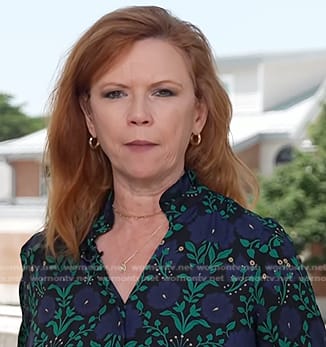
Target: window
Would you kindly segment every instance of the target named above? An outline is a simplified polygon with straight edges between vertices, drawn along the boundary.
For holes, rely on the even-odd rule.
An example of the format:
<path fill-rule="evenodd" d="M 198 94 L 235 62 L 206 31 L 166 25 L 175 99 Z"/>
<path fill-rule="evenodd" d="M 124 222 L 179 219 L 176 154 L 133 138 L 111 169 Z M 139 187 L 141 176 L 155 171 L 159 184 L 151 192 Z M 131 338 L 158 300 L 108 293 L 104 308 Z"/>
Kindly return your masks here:
<path fill-rule="evenodd" d="M 283 147 L 278 153 L 275 160 L 275 164 L 277 165 L 287 163 L 293 160 L 293 150 L 292 146 L 288 145 L 288 146 Z"/>

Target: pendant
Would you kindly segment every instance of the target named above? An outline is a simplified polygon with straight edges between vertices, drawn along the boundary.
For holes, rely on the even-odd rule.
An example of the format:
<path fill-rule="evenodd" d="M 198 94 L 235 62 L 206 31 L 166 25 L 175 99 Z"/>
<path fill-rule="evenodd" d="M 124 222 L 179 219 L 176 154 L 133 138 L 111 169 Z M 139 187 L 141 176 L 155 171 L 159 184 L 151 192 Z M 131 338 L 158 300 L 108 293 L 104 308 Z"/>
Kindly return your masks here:
<path fill-rule="evenodd" d="M 124 263 L 126 262 L 124 262 L 120 264 L 120 271 L 122 272 L 126 272 L 127 268 L 126 264 Z"/>

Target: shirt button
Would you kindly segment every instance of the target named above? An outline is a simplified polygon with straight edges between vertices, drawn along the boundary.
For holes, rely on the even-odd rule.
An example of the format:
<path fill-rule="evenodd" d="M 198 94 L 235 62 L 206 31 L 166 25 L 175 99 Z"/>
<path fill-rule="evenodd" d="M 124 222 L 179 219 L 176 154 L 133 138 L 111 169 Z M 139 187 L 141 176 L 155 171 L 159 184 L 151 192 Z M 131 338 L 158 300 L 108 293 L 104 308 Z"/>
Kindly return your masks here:
<path fill-rule="evenodd" d="M 161 240 L 160 245 L 164 245 L 165 241 L 166 240 Z"/>
<path fill-rule="evenodd" d="M 178 250 L 181 252 L 185 249 L 184 248 L 183 246 L 179 246 Z"/>

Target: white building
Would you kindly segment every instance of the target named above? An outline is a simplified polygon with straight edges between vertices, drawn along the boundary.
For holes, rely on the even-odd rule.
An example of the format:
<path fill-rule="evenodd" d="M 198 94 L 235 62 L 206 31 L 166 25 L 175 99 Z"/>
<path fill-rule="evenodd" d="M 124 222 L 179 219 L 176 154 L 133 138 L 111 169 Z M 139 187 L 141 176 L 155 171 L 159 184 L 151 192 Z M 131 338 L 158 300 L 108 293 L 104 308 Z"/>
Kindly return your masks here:
<path fill-rule="evenodd" d="M 292 147 L 300 147 L 307 136 L 307 127 L 314 120 L 321 110 L 321 104 L 326 101 L 326 51 L 301 52 L 301 53 L 259 55 L 225 58 L 219 60 L 218 64 L 221 75 L 232 101 L 234 112 L 231 128 L 234 149 L 250 166 L 265 175 L 270 175 L 278 162 L 286 161 Z"/>

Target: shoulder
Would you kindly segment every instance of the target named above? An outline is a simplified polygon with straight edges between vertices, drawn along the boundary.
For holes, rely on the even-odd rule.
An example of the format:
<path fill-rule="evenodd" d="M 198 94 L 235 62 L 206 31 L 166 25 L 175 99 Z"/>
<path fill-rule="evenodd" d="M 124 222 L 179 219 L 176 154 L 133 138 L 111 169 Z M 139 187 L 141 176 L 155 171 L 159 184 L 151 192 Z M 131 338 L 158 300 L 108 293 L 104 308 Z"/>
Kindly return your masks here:
<path fill-rule="evenodd" d="M 245 250 L 250 259 L 258 258 L 261 263 L 275 262 L 279 264 L 284 261 L 298 257 L 297 256 L 296 249 L 290 236 L 280 223 L 274 219 L 269 217 L 264 217 L 247 209 L 243 209 L 242 213 L 234 223 L 234 232 L 238 238 L 241 245 Z"/>
<path fill-rule="evenodd" d="M 225 243 L 226 241 L 221 239 L 221 237 L 238 243 L 240 247 L 243 247 L 248 256 L 252 258 L 259 254 L 273 258 L 278 259 L 281 257 L 292 257 L 296 256 L 296 252 L 292 240 L 286 231 L 280 223 L 271 217 L 264 217 L 242 206 L 232 199 L 209 189 L 205 186 L 201 186 L 201 192 L 199 201 L 201 214 L 204 219 L 212 218 L 214 227 L 220 232 L 215 233 L 217 242 Z"/>
<path fill-rule="evenodd" d="M 33 263 L 35 258 L 37 258 L 39 255 L 44 254 L 45 250 L 45 231 L 42 230 L 34 234 L 25 242 L 21 248 L 20 253 L 20 255 L 23 265 L 27 265 L 29 263 Z"/>
<path fill-rule="evenodd" d="M 25 242 L 21 248 L 21 253 L 25 253 L 38 251 L 40 249 L 44 248 L 45 240 L 45 233 L 43 230 L 34 234 Z"/>

